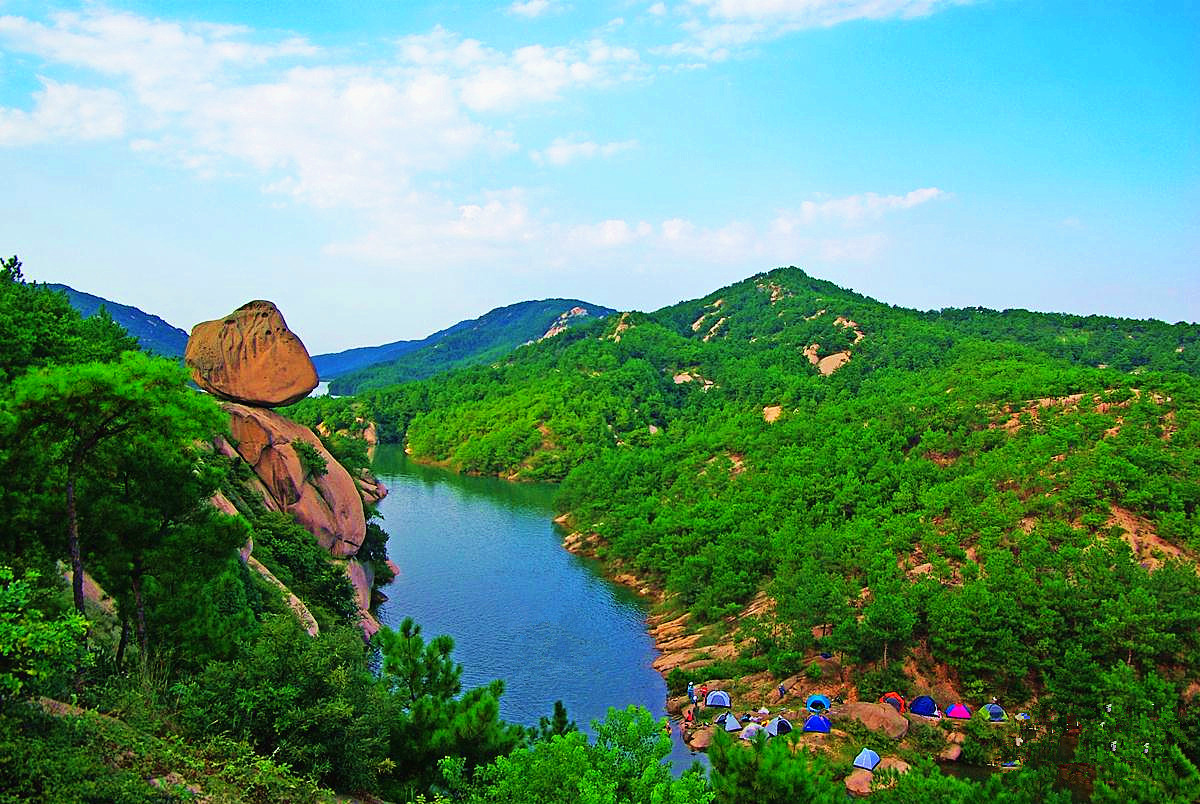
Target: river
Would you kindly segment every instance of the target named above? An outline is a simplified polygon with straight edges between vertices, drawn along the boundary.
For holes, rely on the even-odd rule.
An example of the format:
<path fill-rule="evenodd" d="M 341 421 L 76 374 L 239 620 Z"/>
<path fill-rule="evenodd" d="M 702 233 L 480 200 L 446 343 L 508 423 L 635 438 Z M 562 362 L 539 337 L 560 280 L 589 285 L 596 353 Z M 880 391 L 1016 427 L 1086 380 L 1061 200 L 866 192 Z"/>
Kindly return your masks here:
<path fill-rule="evenodd" d="M 421 625 L 425 638 L 447 633 L 455 640 L 454 659 L 463 665 L 463 688 L 476 687 L 503 678 L 506 690 L 499 705 L 503 719 L 530 726 L 552 713 L 555 700 L 563 700 L 571 719 L 587 732 L 592 719 L 604 719 L 608 708 L 640 704 L 658 717 L 665 716 L 666 684 L 651 664 L 657 654 L 645 627 L 646 605 L 634 593 L 605 579 L 597 562 L 571 554 L 561 547 L 562 532 L 552 521 L 553 484 L 518 484 L 491 478 L 467 477 L 410 462 L 400 447 L 380 445 L 372 468 L 390 490 L 379 506 L 390 538 L 388 550 L 401 572 L 383 591 L 389 599 L 378 607 L 378 620 L 394 628 L 408 615 Z M 690 751 L 673 728 L 674 750 L 670 758 L 677 773 L 706 758 Z"/>

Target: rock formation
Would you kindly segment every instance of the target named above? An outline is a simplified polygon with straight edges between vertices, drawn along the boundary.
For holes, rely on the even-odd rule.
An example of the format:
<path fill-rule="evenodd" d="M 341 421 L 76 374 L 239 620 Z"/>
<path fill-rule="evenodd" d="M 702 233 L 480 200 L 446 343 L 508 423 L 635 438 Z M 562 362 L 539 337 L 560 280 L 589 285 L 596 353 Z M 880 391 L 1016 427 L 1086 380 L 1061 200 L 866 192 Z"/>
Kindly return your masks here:
<path fill-rule="evenodd" d="M 361 547 L 367 531 L 363 504 L 376 504 L 388 490 L 365 470 L 355 478 L 327 451 L 318 437 L 309 429 L 267 408 L 303 399 L 315 386 L 318 378 L 303 343 L 288 330 L 278 310 L 269 302 L 254 300 L 224 319 L 196 325 L 187 346 L 185 359 L 198 385 L 225 400 L 222 407 L 230 416 L 231 442 L 219 437 L 213 443 L 216 453 L 244 461 L 254 471 L 246 486 L 268 510 L 289 513 L 339 562 L 354 588 L 363 633 L 368 639 L 381 627 L 370 611 L 373 572 L 371 566 L 353 559 Z M 251 540 L 241 549 L 242 561 L 282 589 L 289 604 L 310 634 L 316 634 L 316 623 L 305 606 L 254 558 Z M 223 494 L 216 494 L 212 505 L 226 514 L 237 514 L 237 508 Z"/>
<path fill-rule="evenodd" d="M 344 468 L 329 454 L 311 430 L 269 410 L 227 402 L 222 406 L 230 415 L 231 429 L 238 453 L 254 470 L 274 504 L 267 507 L 290 513 L 335 557 L 349 557 L 357 552 L 365 536 L 365 520 L 359 487 Z M 326 466 L 324 473 L 318 474 L 306 470 L 294 446 L 294 442 L 306 442 L 324 459 Z"/>
<path fill-rule="evenodd" d="M 222 319 L 199 323 L 193 329 L 185 350 L 185 363 L 192 371 L 193 380 L 202 388 L 223 399 L 261 407 L 274 407 L 291 404 L 307 396 L 317 385 L 318 377 L 308 352 L 298 337 L 289 330 L 282 316 L 273 303 L 259 300 L 247 303 Z"/>
<path fill-rule="evenodd" d="M 843 720 L 856 720 L 872 731 L 880 732 L 893 739 L 900 739 L 907 733 L 910 722 L 887 703 L 852 702 L 829 711 L 829 718 L 835 722 Z"/>

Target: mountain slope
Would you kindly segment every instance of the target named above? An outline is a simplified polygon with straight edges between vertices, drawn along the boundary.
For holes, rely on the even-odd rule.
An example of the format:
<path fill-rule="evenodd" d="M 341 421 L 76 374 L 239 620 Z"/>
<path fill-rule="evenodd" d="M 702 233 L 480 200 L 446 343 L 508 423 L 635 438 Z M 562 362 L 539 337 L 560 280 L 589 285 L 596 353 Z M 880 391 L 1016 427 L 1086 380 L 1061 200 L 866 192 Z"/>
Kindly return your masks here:
<path fill-rule="evenodd" d="M 684 683 L 768 671 L 777 679 L 803 677 L 794 689 L 873 698 L 890 689 L 980 703 L 995 695 L 1017 707 L 1039 702 L 1082 715 L 1097 712 L 1105 695 L 1151 687 L 1187 706 L 1183 690 L 1200 679 L 1200 390 L 1194 356 L 1200 326 L 1011 311 L 955 310 L 928 313 L 895 308 L 789 269 L 779 269 L 650 314 L 624 313 L 516 351 L 497 365 L 472 367 L 339 402 L 378 422 L 381 438 L 404 441 L 415 458 L 469 472 L 535 479 L 564 479 L 556 503 L 574 531 L 567 543 L 666 595 L 666 608 L 707 647 L 686 647 L 670 658 Z M 1189 736 L 1182 725 L 1164 728 L 1152 739 L 1183 744 L 1200 757 L 1200 734 Z M 836 652 L 846 673 L 823 679 L 819 651 Z"/>
<path fill-rule="evenodd" d="M 64 284 L 48 283 L 47 287 L 65 293 L 73 306 L 85 318 L 95 315 L 103 305 L 115 322 L 136 338 L 144 349 L 166 357 L 182 359 L 188 338 L 188 333 L 168 323 L 161 318 L 134 307 L 111 301 L 95 295 L 76 290 Z"/>
<path fill-rule="evenodd" d="M 372 348 L 381 351 L 366 353 L 362 350 L 319 356 L 318 371 L 322 377 L 336 377 L 329 390 L 336 394 L 350 394 L 425 377 L 461 366 L 486 363 L 502 358 L 522 344 L 555 335 L 576 323 L 606 316 L 615 311 L 608 308 L 573 299 L 547 299 L 538 301 L 527 301 L 495 309 L 476 319 L 463 321 L 418 341 L 403 342 Z M 393 354 L 386 363 L 351 369 L 351 363 L 364 359 L 372 360 L 390 348 Z"/>

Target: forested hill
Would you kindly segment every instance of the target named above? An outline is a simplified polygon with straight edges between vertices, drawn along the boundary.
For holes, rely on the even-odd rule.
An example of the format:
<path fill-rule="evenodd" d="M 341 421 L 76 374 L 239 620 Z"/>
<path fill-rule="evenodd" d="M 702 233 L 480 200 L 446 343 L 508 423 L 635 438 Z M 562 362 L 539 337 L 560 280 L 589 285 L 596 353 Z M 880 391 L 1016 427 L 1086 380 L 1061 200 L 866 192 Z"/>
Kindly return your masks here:
<path fill-rule="evenodd" d="M 158 316 L 143 311 L 135 307 L 122 304 L 91 294 L 76 290 L 66 285 L 51 283 L 47 287 L 65 293 L 73 307 L 85 318 L 95 315 L 103 307 L 116 323 L 120 324 L 129 334 L 137 338 L 143 349 L 163 356 L 182 359 L 188 338 L 188 333 L 168 323 Z"/>
<path fill-rule="evenodd" d="M 364 414 L 377 420 L 383 438 L 405 441 L 414 457 L 465 471 L 521 478 L 563 479 L 557 505 L 605 561 L 660 587 L 696 627 L 739 646 L 738 665 L 720 664 L 720 673 L 771 671 L 779 679 L 804 670 L 818 650 L 838 652 L 863 699 L 891 689 L 960 697 L 977 705 L 996 695 L 1010 707 L 1046 705 L 1092 718 L 1105 700 L 1136 714 L 1152 704 L 1181 714 L 1169 724 L 1138 719 L 1138 745 L 1181 746 L 1193 763 L 1200 759 L 1200 719 L 1194 696 L 1200 670 L 1200 382 L 1196 381 L 1200 326 L 1012 311 L 958 310 L 926 313 L 891 307 L 786 267 L 650 314 L 624 313 L 518 350 L 500 365 L 472 368 L 363 394 L 356 399 L 302 402 L 301 419 Z M 1140 774 L 1117 762 L 1101 773 L 1123 788 Z M 1080 745 L 1107 746 L 1111 739 L 1092 729 Z M 701 667 L 713 659 L 700 648 L 686 666 Z M 765 615 L 741 615 L 752 599 Z"/>
<path fill-rule="evenodd" d="M 523 344 L 557 334 L 570 326 L 612 314 L 615 310 L 575 299 L 555 299 L 522 302 L 494 309 L 476 319 L 462 321 L 419 341 L 403 341 L 378 347 L 359 348 L 336 354 L 315 356 L 314 362 L 322 379 L 334 379 L 329 390 L 336 394 L 349 394 L 430 376 L 462 366 L 489 363 L 503 358 Z"/>

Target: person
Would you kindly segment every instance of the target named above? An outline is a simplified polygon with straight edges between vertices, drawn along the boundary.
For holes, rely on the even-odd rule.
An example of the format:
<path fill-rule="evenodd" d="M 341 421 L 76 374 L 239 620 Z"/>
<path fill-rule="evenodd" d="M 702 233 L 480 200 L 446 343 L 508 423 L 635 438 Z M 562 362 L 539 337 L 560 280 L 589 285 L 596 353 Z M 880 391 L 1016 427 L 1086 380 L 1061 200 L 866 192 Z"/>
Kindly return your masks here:
<path fill-rule="evenodd" d="M 688 709 L 685 715 L 685 722 L 690 723 L 688 724 L 694 723 L 695 714 L 695 708 L 693 707 Z"/>
<path fill-rule="evenodd" d="M 699 693 L 700 697 L 700 701 L 706 704 L 707 702 L 707 697 L 709 690 L 706 682 L 700 688 Z"/>
<path fill-rule="evenodd" d="M 694 683 L 695 682 L 689 681 L 687 689 L 687 693 L 689 698 L 690 703 L 694 704 L 696 703 Z"/>
<path fill-rule="evenodd" d="M 786 695 L 786 690 L 785 685 L 781 683 L 778 688 L 779 699 L 781 702 Z"/>

